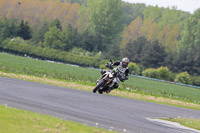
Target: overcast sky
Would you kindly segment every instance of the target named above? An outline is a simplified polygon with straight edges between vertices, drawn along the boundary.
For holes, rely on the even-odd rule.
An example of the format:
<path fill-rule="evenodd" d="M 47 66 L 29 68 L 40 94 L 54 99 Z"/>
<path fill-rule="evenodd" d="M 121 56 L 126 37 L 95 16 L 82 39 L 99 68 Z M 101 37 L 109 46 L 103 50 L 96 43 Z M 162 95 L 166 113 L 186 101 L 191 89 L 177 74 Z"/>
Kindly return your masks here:
<path fill-rule="evenodd" d="M 158 5 L 160 7 L 169 7 L 176 6 L 177 8 L 177 9 L 185 11 L 192 13 L 197 9 L 200 8 L 200 0 L 122 0 L 124 1 L 132 3 L 145 3 L 146 5 L 150 5 L 154 6 Z"/>

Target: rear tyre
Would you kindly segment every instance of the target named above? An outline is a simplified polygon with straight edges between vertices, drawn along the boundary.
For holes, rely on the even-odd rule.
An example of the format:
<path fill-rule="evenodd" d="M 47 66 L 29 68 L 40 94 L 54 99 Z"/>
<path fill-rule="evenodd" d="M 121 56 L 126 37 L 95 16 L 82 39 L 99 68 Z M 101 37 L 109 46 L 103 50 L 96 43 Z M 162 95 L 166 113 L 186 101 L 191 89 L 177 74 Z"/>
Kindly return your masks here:
<path fill-rule="evenodd" d="M 99 84 L 93 89 L 93 93 L 97 93 L 96 92 L 99 88 L 104 86 L 105 85 L 105 81 L 103 80 L 101 80 Z"/>
<path fill-rule="evenodd" d="M 103 89 L 98 89 L 99 94 L 103 94 Z"/>

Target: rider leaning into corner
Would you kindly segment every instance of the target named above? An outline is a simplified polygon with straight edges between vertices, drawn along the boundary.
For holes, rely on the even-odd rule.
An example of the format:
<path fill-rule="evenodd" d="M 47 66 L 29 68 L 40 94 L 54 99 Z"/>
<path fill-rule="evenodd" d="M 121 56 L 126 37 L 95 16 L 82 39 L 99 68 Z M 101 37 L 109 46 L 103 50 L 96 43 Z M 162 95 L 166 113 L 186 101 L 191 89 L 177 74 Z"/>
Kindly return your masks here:
<path fill-rule="evenodd" d="M 119 62 L 115 62 L 112 64 L 106 64 L 106 66 L 110 65 L 114 66 L 118 66 L 113 69 L 113 70 L 117 69 L 119 73 L 119 76 L 118 77 L 121 82 L 125 82 L 123 81 L 128 80 L 129 73 L 129 69 L 128 65 L 129 63 L 129 59 L 126 57 L 124 58 L 120 61 Z M 119 85 L 119 81 L 115 82 L 114 85 L 110 88 L 111 89 L 107 91 L 110 91 L 106 93 L 109 93 L 111 90 L 116 89 L 117 89 Z M 102 70 L 101 72 L 102 76 L 107 70 Z"/>

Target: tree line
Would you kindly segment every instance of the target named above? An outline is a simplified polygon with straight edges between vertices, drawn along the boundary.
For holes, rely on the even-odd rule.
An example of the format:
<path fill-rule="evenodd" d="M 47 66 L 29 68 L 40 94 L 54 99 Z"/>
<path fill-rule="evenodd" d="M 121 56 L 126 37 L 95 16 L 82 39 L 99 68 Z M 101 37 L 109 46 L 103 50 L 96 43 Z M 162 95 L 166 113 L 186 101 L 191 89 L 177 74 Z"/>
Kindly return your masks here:
<path fill-rule="evenodd" d="M 113 59 L 118 60 L 125 56 L 129 57 L 132 62 L 137 63 L 140 67 L 141 71 L 147 68 L 158 68 L 162 66 L 167 66 L 171 72 L 178 73 L 187 71 L 190 75 L 200 75 L 200 21 L 200 10 L 196 11 L 192 14 L 178 10 L 174 7 L 170 8 L 149 7 L 144 4 L 132 4 L 124 2 L 120 0 L 37 0 L 33 1 L 25 0 L 17 1 L 19 0 L 2 0 L 0 3 L 0 45 L 5 48 L 5 39 L 10 38 L 20 37 L 30 45 L 37 49 L 39 47 L 46 49 L 52 49 L 65 52 L 82 54 L 82 56 L 97 56 L 102 59 L 115 58 Z M 100 64 L 94 66 L 100 66 Z"/>

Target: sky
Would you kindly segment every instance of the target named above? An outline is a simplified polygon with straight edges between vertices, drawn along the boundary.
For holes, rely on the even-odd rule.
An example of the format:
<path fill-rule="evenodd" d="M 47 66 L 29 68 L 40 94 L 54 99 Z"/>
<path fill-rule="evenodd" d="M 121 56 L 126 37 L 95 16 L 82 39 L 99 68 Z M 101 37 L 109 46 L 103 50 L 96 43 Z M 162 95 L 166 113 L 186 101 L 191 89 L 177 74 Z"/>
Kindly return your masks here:
<path fill-rule="evenodd" d="M 178 10 L 186 11 L 187 12 L 194 13 L 195 10 L 199 8 L 200 8 L 200 0 L 122 0 L 130 3 L 145 3 L 146 5 L 150 5 L 154 6 L 158 5 L 158 7 L 166 7 L 164 8 L 169 7 L 176 6 Z"/>

